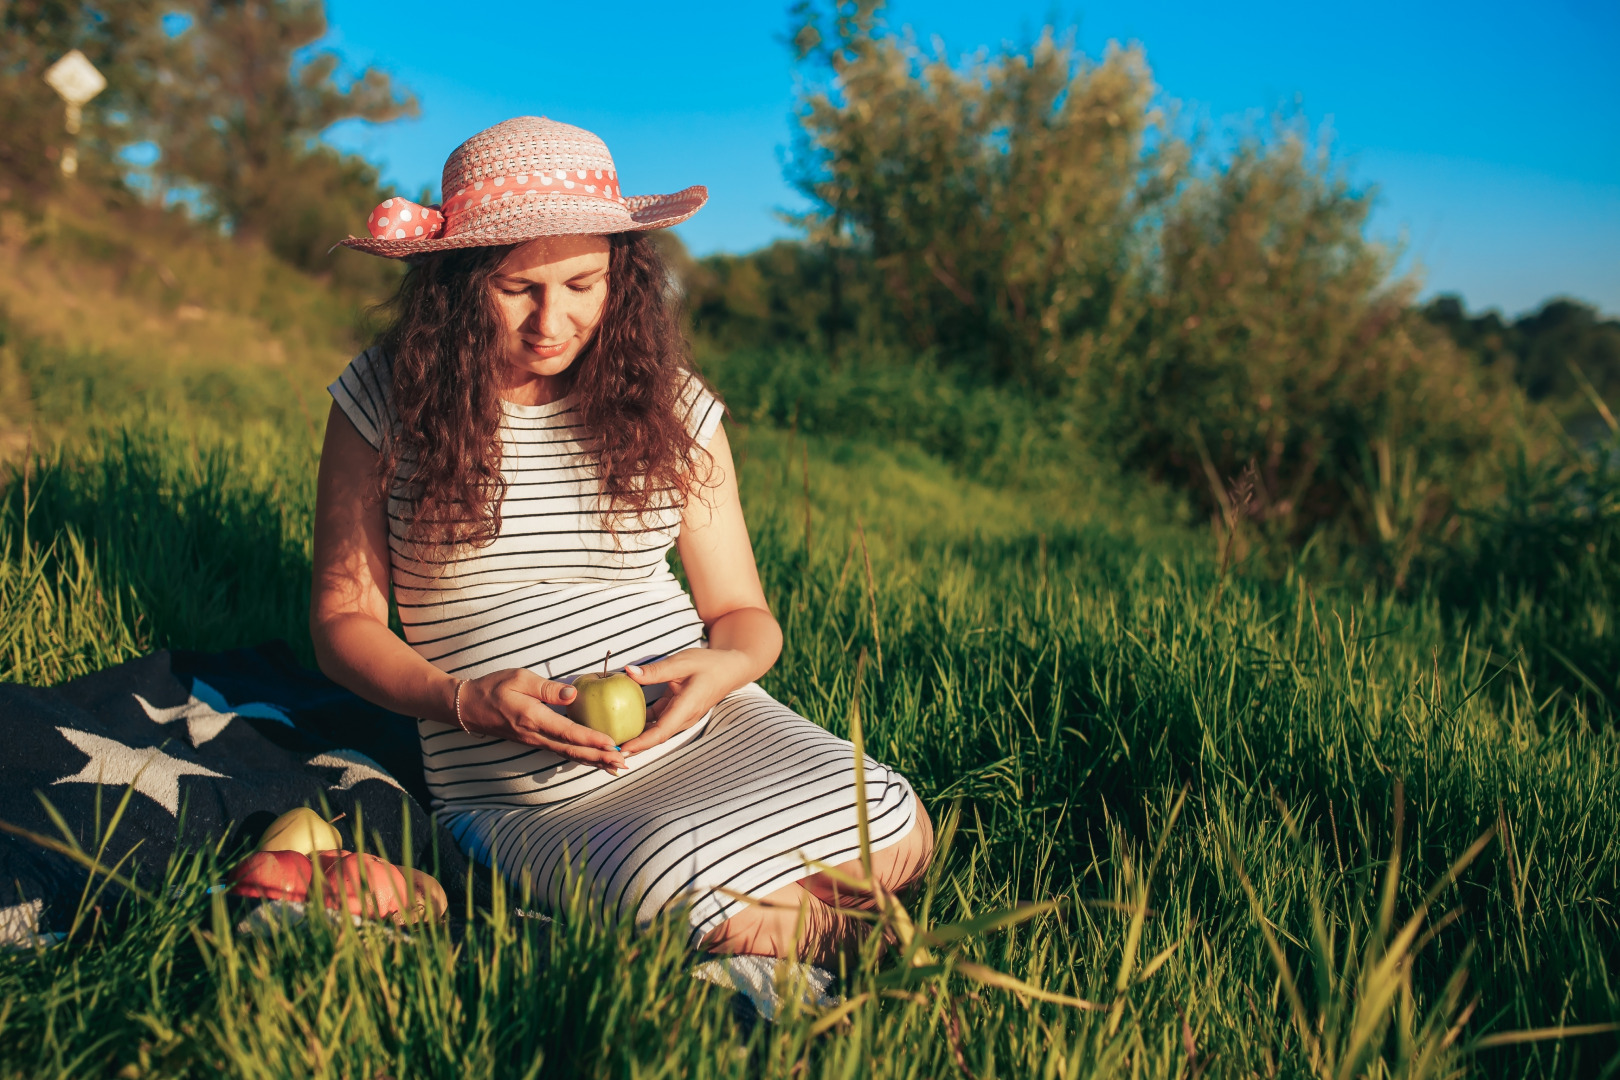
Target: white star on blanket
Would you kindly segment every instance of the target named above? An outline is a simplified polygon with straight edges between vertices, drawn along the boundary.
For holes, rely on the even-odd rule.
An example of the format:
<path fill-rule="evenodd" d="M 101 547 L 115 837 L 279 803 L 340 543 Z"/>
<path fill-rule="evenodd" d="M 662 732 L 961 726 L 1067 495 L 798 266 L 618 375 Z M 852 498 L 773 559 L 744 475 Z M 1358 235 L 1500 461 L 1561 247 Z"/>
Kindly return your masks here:
<path fill-rule="evenodd" d="M 196 748 L 213 739 L 238 715 L 234 712 L 219 712 L 207 703 L 193 695 L 184 705 L 167 708 L 156 707 L 139 694 L 134 694 L 135 698 L 151 720 L 160 724 L 165 724 L 181 718 L 186 721 L 187 736 L 192 746 Z"/>
<path fill-rule="evenodd" d="M 231 708 L 221 693 L 201 680 L 195 679 L 189 699 L 184 705 L 166 708 L 156 707 L 139 694 L 132 694 L 150 719 L 163 725 L 181 718 L 186 721 L 188 739 L 193 747 L 197 748 L 217 737 L 234 718 L 241 716 L 269 718 L 288 726 L 293 726 L 283 709 L 263 702 L 251 702 Z"/>
<path fill-rule="evenodd" d="M 159 748 L 134 748 L 112 739 L 64 727 L 57 727 L 58 731 L 91 759 L 77 774 L 56 779 L 52 784 L 85 783 L 108 785 L 131 785 L 138 792 L 152 799 L 174 816 L 178 812 L 179 778 L 187 774 L 228 779 L 225 775 L 167 755 Z"/>
<path fill-rule="evenodd" d="M 403 787 L 375 760 L 357 751 L 344 749 L 325 752 L 309 759 L 306 765 L 318 767 L 340 768 L 345 771 L 330 787 L 334 790 L 346 790 L 358 783 L 370 779 L 380 780 L 404 792 Z"/>

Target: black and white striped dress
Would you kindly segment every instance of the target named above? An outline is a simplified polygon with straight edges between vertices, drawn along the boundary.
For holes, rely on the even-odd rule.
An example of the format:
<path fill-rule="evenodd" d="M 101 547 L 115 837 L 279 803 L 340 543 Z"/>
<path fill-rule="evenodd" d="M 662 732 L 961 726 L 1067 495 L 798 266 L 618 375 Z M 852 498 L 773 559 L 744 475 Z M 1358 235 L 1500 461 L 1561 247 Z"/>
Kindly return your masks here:
<path fill-rule="evenodd" d="M 744 906 L 727 892 L 761 896 L 807 875 L 806 858 L 838 864 L 858 854 L 852 747 L 750 684 L 729 695 L 700 723 L 653 749 L 632 756 L 630 772 L 618 777 L 524 744 L 468 734 L 454 726 L 419 720 L 424 769 L 436 812 L 470 855 L 497 866 L 514 882 L 555 907 L 571 867 L 607 916 L 647 925 L 658 912 L 686 904 L 694 942 Z M 397 487 L 388 504 L 392 584 L 406 640 L 421 656 L 448 673 L 470 678 L 518 666 L 561 681 L 604 666 L 647 662 L 706 643 L 702 621 L 666 561 L 681 525 L 675 508 L 615 535 L 602 527 L 596 462 L 571 398 L 535 408 L 506 403 L 503 425 L 505 496 L 500 537 L 474 552 L 407 548 L 402 540 L 410 504 Z M 380 448 L 385 425 L 393 424 L 391 367 L 379 350 L 367 350 L 328 388 L 338 406 L 370 444 Z M 912 790 L 902 776 L 867 757 L 867 796 L 874 850 L 899 842 L 915 823 Z M 719 426 L 723 407 L 695 378 L 683 396 L 690 429 L 705 446 Z"/>

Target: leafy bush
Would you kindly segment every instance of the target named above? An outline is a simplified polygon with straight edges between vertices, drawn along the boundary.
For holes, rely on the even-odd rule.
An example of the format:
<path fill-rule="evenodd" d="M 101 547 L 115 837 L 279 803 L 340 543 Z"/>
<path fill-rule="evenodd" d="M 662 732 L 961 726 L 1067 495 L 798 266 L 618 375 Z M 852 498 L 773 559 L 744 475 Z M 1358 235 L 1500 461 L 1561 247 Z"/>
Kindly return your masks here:
<path fill-rule="evenodd" d="M 833 353 L 836 335 L 828 324 L 828 261 L 824 252 L 793 241 L 778 241 L 758 251 L 743 255 L 718 254 L 694 261 L 680 247 L 678 260 L 667 253 L 678 245 L 678 240 L 661 244 L 681 280 L 693 332 L 715 351 L 786 345 Z"/>
<path fill-rule="evenodd" d="M 1391 550 L 1392 570 L 1401 578 L 1418 542 L 1446 522 L 1460 490 L 1473 492 L 1475 463 L 1494 443 L 1507 400 L 1474 363 L 1409 310 L 1410 286 L 1388 284 L 1389 256 L 1362 238 L 1369 199 L 1334 174 L 1324 155 L 1313 158 L 1301 136 L 1286 132 L 1271 143 L 1251 139 L 1221 169 L 1192 183 L 1167 209 L 1159 237 L 1158 277 L 1126 355 L 1110 365 L 1091 365 L 1087 373 L 1108 438 L 1126 462 L 1196 493 L 1205 508 L 1229 518 L 1240 513 L 1272 535 L 1298 543 L 1326 524 L 1340 528 L 1360 544 Z M 1226 488 L 1245 473 L 1244 507 L 1236 507 Z"/>

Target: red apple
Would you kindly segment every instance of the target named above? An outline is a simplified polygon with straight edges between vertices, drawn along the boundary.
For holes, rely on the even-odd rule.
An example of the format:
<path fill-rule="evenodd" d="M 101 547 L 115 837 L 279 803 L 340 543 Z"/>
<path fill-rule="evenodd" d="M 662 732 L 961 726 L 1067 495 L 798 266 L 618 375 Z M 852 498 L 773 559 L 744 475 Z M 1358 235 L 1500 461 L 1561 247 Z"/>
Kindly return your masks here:
<path fill-rule="evenodd" d="M 232 870 L 228 878 L 231 883 L 230 895 L 301 902 L 306 899 L 313 876 L 313 866 L 309 857 L 299 852 L 287 850 L 256 851 Z"/>
<path fill-rule="evenodd" d="M 375 856 L 332 850 L 317 853 L 325 880 L 327 907 L 345 908 L 352 914 L 374 917 L 400 917 L 400 913 L 407 908 L 405 878 L 400 868 Z"/>
<path fill-rule="evenodd" d="M 448 909 L 445 891 L 434 878 L 423 871 L 412 869 L 408 888 L 404 869 L 373 856 L 337 850 L 317 852 L 324 883 L 326 906 L 369 917 L 386 917 L 398 922 L 414 922 L 427 918 L 441 918 Z M 308 900 L 314 877 L 314 864 L 308 856 L 296 851 L 257 851 L 235 867 L 229 875 L 230 893 L 237 896 L 299 902 Z"/>

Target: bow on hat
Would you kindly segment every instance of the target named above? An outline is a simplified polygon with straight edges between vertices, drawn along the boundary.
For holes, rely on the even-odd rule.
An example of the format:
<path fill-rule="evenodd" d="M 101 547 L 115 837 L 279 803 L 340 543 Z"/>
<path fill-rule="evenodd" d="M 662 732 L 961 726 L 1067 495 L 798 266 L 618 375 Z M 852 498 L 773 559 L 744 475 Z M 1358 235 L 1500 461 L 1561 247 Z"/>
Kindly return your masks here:
<path fill-rule="evenodd" d="M 379 240 L 422 240 L 436 238 L 442 234 L 446 218 L 437 206 L 425 206 L 401 197 L 394 197 L 381 202 L 371 213 L 366 224 L 372 237 Z"/>

